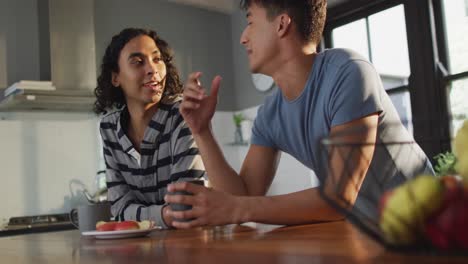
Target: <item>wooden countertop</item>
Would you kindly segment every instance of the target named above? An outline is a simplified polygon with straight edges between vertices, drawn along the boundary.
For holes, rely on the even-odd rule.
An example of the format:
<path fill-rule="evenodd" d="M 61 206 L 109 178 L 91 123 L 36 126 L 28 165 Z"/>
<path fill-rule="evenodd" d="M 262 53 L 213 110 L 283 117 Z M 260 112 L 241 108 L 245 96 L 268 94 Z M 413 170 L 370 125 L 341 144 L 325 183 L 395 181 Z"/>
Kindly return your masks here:
<path fill-rule="evenodd" d="M 81 237 L 78 230 L 33 234 L 0 238 L 0 263 L 127 263 L 217 263 L 221 264 L 232 263 L 385 263 L 410 263 L 414 264 L 431 263 L 468 263 L 468 258 L 443 256 L 396 254 L 385 249 L 362 233 L 346 221 L 285 227 L 256 224 L 245 226 L 232 225 L 220 227 L 200 228 L 189 230 L 176 230 L 154 231 L 148 237 L 108 240 L 97 240 Z"/>

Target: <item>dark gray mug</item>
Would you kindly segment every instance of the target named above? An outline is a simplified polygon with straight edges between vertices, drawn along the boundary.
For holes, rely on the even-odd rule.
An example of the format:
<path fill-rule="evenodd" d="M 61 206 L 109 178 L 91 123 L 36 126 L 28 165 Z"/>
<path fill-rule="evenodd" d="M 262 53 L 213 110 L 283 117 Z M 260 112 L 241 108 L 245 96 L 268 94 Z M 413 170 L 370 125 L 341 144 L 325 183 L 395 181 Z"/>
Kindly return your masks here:
<path fill-rule="evenodd" d="M 91 231 L 96 230 L 96 223 L 100 221 L 110 221 L 111 217 L 110 202 L 99 202 L 101 203 L 81 205 L 74 209 L 70 210 L 70 220 L 72 224 L 80 230 L 80 232 Z"/>
<path fill-rule="evenodd" d="M 184 211 L 192 209 L 192 206 L 190 205 L 175 203 L 170 203 L 169 205 L 172 211 Z M 170 192 L 167 194 L 172 195 L 191 195 L 193 194 L 185 191 L 177 191 L 175 192 Z M 199 185 L 204 186 L 204 180 L 196 179 L 192 180 L 185 181 L 187 182 Z M 190 221 L 194 219 L 174 219 L 175 221 L 184 222 Z"/>

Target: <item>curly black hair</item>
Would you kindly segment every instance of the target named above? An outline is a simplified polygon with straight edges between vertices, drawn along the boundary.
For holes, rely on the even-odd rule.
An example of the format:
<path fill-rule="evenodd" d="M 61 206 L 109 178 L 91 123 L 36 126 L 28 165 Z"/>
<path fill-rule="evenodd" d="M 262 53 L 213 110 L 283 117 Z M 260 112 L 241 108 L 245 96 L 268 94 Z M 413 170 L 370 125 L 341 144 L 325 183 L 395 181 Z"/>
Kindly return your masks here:
<path fill-rule="evenodd" d="M 176 68 L 173 62 L 173 53 L 167 42 L 160 37 L 155 31 L 147 29 L 135 28 L 127 28 L 122 30 L 119 34 L 113 36 L 111 42 L 107 47 L 104 55 L 102 61 L 100 74 L 97 80 L 97 86 L 94 91 L 96 98 L 94 105 L 94 112 L 98 114 L 105 113 L 113 109 L 118 109 L 126 105 L 125 96 L 121 88 L 113 86 L 112 81 L 112 72 L 119 73 L 119 68 L 118 62 L 120 54 L 125 45 L 130 41 L 136 37 L 144 35 L 148 36 L 154 40 L 156 45 L 160 50 L 167 72 L 165 90 L 161 101 L 167 101 L 182 94 L 183 90 L 183 86 Z"/>
<path fill-rule="evenodd" d="M 293 0 L 295 1 L 287 0 L 241 0 L 240 5 L 241 9 L 246 10 L 253 4 L 256 4 L 266 9 L 268 18 L 272 19 L 281 13 L 286 12 L 296 24 L 298 32 L 300 33 L 303 40 L 307 42 L 312 42 L 317 45 L 320 43 L 326 20 L 327 2 L 326 0 Z"/>

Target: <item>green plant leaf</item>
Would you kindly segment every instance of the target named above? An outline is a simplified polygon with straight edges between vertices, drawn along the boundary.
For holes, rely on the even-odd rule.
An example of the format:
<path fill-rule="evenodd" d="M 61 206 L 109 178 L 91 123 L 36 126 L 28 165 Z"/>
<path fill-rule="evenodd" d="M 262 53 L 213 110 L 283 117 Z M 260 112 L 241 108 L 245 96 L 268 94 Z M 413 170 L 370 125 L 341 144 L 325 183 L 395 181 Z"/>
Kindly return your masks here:
<path fill-rule="evenodd" d="M 236 126 L 240 126 L 242 121 L 246 120 L 245 119 L 245 118 L 242 113 L 237 113 L 239 114 L 233 114 L 233 119 Z"/>
<path fill-rule="evenodd" d="M 456 174 L 457 172 L 455 168 L 457 161 L 457 159 L 453 152 L 447 152 L 445 153 L 441 153 L 435 156 L 434 158 L 436 161 L 434 168 L 435 171 L 437 176 L 441 176 L 453 174 Z"/>

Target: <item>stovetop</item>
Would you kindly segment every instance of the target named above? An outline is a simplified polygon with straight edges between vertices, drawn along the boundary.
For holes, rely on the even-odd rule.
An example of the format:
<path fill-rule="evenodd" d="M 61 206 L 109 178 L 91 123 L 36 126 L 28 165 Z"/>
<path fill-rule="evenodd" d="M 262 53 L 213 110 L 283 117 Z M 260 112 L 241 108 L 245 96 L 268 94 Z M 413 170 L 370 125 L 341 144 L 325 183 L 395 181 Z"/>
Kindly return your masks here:
<path fill-rule="evenodd" d="M 0 228 L 0 236 L 21 234 L 52 231 L 67 230 L 75 228 L 70 221 L 68 212 L 63 214 L 59 214 L 41 215 L 33 216 L 11 217 L 8 223 L 4 228 Z"/>

